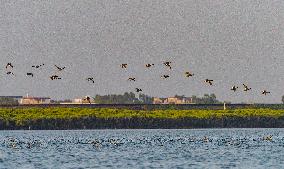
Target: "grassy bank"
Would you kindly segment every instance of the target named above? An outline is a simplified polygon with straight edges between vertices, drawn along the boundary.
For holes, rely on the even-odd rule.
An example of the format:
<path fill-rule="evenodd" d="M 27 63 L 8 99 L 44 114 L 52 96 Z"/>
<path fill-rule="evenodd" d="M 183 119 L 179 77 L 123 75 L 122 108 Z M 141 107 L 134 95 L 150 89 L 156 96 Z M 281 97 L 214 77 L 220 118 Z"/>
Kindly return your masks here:
<path fill-rule="evenodd" d="M 2 108 L 0 111 L 0 129 L 26 129 L 30 127 L 33 129 L 70 129 L 93 128 L 191 128 L 214 127 L 284 127 L 284 110 L 264 109 L 245 109 L 223 110 L 156 110 L 150 111 L 136 110 L 120 109 L 98 108 L 95 109 L 87 108 L 18 108 L 14 109 L 8 108 Z"/>

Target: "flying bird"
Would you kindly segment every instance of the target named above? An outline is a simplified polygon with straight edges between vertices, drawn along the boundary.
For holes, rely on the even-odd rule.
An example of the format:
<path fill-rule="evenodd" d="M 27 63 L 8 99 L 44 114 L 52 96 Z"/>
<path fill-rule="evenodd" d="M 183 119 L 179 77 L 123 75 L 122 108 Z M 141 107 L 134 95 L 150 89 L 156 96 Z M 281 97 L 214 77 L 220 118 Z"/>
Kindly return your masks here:
<path fill-rule="evenodd" d="M 135 88 L 137 93 L 140 92 L 142 92 L 142 89 L 138 88 Z"/>
<path fill-rule="evenodd" d="M 31 66 L 34 68 L 38 68 L 37 69 L 45 65 L 46 64 L 43 64 L 39 65 L 35 65 Z"/>
<path fill-rule="evenodd" d="M 269 91 L 263 90 L 262 93 L 264 95 L 266 95 L 270 93 Z"/>
<path fill-rule="evenodd" d="M 13 72 L 9 71 L 5 74 L 10 75 L 15 75 Z"/>
<path fill-rule="evenodd" d="M 11 64 L 13 63 L 7 63 L 6 68 L 7 70 L 9 66 L 11 68 L 15 67 Z"/>
<path fill-rule="evenodd" d="M 230 89 L 235 92 L 237 92 L 235 91 L 239 88 L 236 86 L 234 86 Z"/>
<path fill-rule="evenodd" d="M 59 70 L 57 71 L 61 71 L 65 69 L 67 67 L 60 67 L 56 65 L 54 66 Z"/>
<path fill-rule="evenodd" d="M 213 80 L 207 79 L 206 78 L 205 83 L 208 83 L 210 86 L 213 85 Z"/>
<path fill-rule="evenodd" d="M 163 75 L 160 77 L 166 79 L 170 77 L 169 75 Z"/>
<path fill-rule="evenodd" d="M 90 82 L 95 83 L 94 78 L 92 77 L 90 77 L 86 79 L 89 83 Z"/>
<path fill-rule="evenodd" d="M 136 81 L 136 78 L 132 77 L 129 77 L 128 80 L 131 81 Z"/>
<path fill-rule="evenodd" d="M 246 92 L 250 90 L 252 89 L 247 86 L 248 85 L 243 84 L 244 90 Z"/>
<path fill-rule="evenodd" d="M 91 99 L 88 95 L 84 100 L 86 100 L 90 103 L 88 104 L 91 104 Z"/>
<path fill-rule="evenodd" d="M 33 78 L 34 74 L 32 73 L 27 73 L 27 76 L 32 76 Z"/>
<path fill-rule="evenodd" d="M 51 76 L 50 77 L 51 80 L 55 80 L 62 79 L 57 75 L 53 75 Z"/>
<path fill-rule="evenodd" d="M 147 64 L 145 65 L 147 68 L 151 68 L 149 67 L 154 66 L 154 64 Z"/>
<path fill-rule="evenodd" d="M 172 69 L 171 64 L 171 62 L 167 62 L 169 61 L 163 63 L 165 66 L 170 68 L 171 69 Z"/>
<path fill-rule="evenodd" d="M 195 75 L 194 74 L 190 72 L 185 72 L 185 76 L 187 77 L 191 77 Z"/>
<path fill-rule="evenodd" d="M 123 63 L 125 64 L 121 64 L 121 68 L 122 68 L 126 69 L 128 65 L 129 64 Z"/>

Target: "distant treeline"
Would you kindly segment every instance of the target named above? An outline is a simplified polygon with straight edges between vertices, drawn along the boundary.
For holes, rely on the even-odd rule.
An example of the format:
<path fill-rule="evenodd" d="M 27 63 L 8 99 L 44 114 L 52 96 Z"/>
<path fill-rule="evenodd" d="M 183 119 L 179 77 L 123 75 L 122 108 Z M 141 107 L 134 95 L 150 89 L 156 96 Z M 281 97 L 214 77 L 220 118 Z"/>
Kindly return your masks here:
<path fill-rule="evenodd" d="M 210 95 L 208 94 L 204 94 L 204 96 L 200 98 L 196 96 L 192 96 L 193 103 L 200 104 L 218 104 L 222 103 L 221 101 L 217 100 L 217 98 L 215 94 L 210 94 Z"/>
<path fill-rule="evenodd" d="M 95 103 L 102 104 L 140 104 L 138 103 L 145 104 L 152 104 L 153 102 L 153 98 L 154 97 L 143 94 L 139 94 L 137 98 L 134 93 L 130 92 L 131 93 L 126 92 L 122 95 L 116 95 L 114 94 L 110 95 L 106 95 L 100 96 L 102 95 L 96 95 L 94 99 L 95 99 Z M 192 96 L 192 99 L 193 103 L 200 104 L 218 104 L 223 103 L 218 100 L 215 94 L 206 94 L 202 97 Z M 181 95 L 176 95 L 173 97 L 180 98 L 184 98 L 187 96 Z"/>
<path fill-rule="evenodd" d="M 12 98 L 8 97 L 0 97 L 0 105 L 18 105 L 19 104 L 18 101 Z"/>
<path fill-rule="evenodd" d="M 93 108 L 15 108 L 17 109 L 2 108 L 0 111 L 0 129 L 110 129 L 121 128 L 125 129 L 150 128 L 199 128 L 234 127 L 276 127 L 280 128 L 284 127 L 284 110 L 260 109 L 245 109 L 223 110 L 154 110 L 150 111 L 142 110 L 115 109 L 103 108 L 91 109 Z"/>
<path fill-rule="evenodd" d="M 105 95 L 101 96 L 102 95 L 96 95 L 94 99 L 96 104 L 140 104 L 138 103 L 145 104 L 152 104 L 153 102 L 153 97 L 143 94 L 139 94 L 137 98 L 133 92 L 127 93 L 129 92 L 125 92 L 123 95 L 117 94 L 119 95 L 113 94 L 109 95 Z"/>

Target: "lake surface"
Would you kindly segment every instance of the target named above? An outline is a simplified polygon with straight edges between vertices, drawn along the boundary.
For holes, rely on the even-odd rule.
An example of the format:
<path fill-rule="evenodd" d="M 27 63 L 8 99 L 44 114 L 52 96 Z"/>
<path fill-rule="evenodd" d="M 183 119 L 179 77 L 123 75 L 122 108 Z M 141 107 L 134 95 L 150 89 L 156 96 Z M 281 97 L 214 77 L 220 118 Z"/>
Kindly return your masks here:
<path fill-rule="evenodd" d="M 0 168 L 107 168 L 207 168 L 284 168 L 284 129 L 193 129 L 191 130 L 106 130 L 62 131 L 0 131 Z M 264 139 L 264 137 L 272 135 L 272 139 Z"/>

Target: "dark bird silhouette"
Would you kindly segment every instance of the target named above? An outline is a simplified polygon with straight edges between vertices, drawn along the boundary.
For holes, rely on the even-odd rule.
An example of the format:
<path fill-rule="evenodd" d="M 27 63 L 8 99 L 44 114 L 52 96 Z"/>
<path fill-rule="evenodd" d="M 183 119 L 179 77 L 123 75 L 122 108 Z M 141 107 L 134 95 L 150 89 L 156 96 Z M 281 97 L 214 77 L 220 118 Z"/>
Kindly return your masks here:
<path fill-rule="evenodd" d="M 88 95 L 84 100 L 88 101 L 89 103 L 90 105 L 91 103 L 91 99 Z"/>
<path fill-rule="evenodd" d="M 89 83 L 90 82 L 95 83 L 94 78 L 92 77 L 90 77 L 86 79 Z"/>
<path fill-rule="evenodd" d="M 185 72 L 185 76 L 187 77 L 191 77 L 195 75 L 194 74 L 189 72 Z"/>
<path fill-rule="evenodd" d="M 45 65 L 46 64 L 43 64 L 39 65 L 33 65 L 32 67 L 37 69 Z"/>
<path fill-rule="evenodd" d="M 170 77 L 169 75 L 163 75 L 160 77 L 166 79 Z"/>
<path fill-rule="evenodd" d="M 147 68 L 151 68 L 149 67 L 154 66 L 154 64 L 147 64 L 145 65 Z"/>
<path fill-rule="evenodd" d="M 264 95 L 266 95 L 270 93 L 269 91 L 263 90 L 262 93 Z"/>
<path fill-rule="evenodd" d="M 13 63 L 7 63 L 6 68 L 7 69 L 9 68 L 7 67 L 13 68 L 15 67 L 11 64 Z"/>
<path fill-rule="evenodd" d="M 136 81 L 136 78 L 132 77 L 129 77 L 128 80 L 131 81 Z"/>
<path fill-rule="evenodd" d="M 54 66 L 59 70 L 57 71 L 61 71 L 65 69 L 67 67 L 60 67 L 56 65 Z"/>
<path fill-rule="evenodd" d="M 121 68 L 125 68 L 126 69 L 128 65 L 129 64 L 123 63 L 125 64 L 121 64 Z"/>
<path fill-rule="evenodd" d="M 244 90 L 245 92 L 250 90 L 252 89 L 247 86 L 248 85 L 243 84 Z"/>
<path fill-rule="evenodd" d="M 55 80 L 62 79 L 57 75 L 53 75 L 51 76 L 50 77 L 51 80 Z"/>
<path fill-rule="evenodd" d="M 205 82 L 206 84 L 207 82 L 210 86 L 213 85 L 213 80 L 206 79 Z"/>
<path fill-rule="evenodd" d="M 235 91 L 239 88 L 236 86 L 234 86 L 230 89 L 235 92 L 237 92 Z"/>
<path fill-rule="evenodd" d="M 9 71 L 8 70 L 7 75 L 15 75 L 13 72 Z"/>
<path fill-rule="evenodd" d="M 163 63 L 165 66 L 170 68 L 171 69 L 172 69 L 171 64 L 171 62 L 167 62 L 169 61 Z"/>
<path fill-rule="evenodd" d="M 140 92 L 142 92 L 142 89 L 138 88 L 135 88 L 137 93 Z"/>
<path fill-rule="evenodd" d="M 27 73 L 27 76 L 32 76 L 33 78 L 34 74 L 32 73 Z"/>

